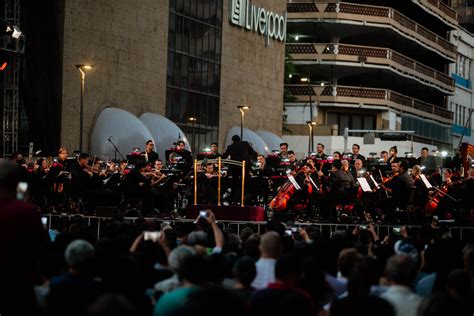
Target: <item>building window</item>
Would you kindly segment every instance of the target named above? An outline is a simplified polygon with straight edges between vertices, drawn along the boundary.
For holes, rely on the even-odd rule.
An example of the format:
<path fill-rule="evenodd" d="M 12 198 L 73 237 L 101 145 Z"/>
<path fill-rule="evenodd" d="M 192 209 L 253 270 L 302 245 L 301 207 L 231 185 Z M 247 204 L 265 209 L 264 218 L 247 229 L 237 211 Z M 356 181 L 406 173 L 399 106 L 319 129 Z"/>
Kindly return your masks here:
<path fill-rule="evenodd" d="M 414 130 L 416 135 L 429 139 L 445 143 L 452 143 L 452 138 L 451 127 L 430 121 L 421 119 L 420 118 L 408 115 L 402 115 L 402 130 Z"/>
<path fill-rule="evenodd" d="M 465 79 L 471 79 L 469 78 L 470 68 L 470 64 L 471 62 L 469 58 L 460 54 L 458 54 L 458 56 L 456 66 L 456 74 Z"/>
<path fill-rule="evenodd" d="M 352 129 L 375 130 L 376 124 L 376 116 L 367 114 L 351 114 L 335 112 L 328 112 L 327 117 L 327 125 L 337 124 L 339 131 L 338 130 L 339 135 L 343 135 L 344 128 L 349 127 L 347 128 Z M 364 133 L 353 133 L 352 136 L 363 136 Z"/>
<path fill-rule="evenodd" d="M 221 54 L 222 20 L 223 0 L 170 0 L 168 47 L 167 85 L 166 110 L 166 116 L 178 125 L 186 134 L 193 150 L 200 150 L 218 140 Z M 195 122 L 188 120 L 192 117 L 197 118 Z"/>

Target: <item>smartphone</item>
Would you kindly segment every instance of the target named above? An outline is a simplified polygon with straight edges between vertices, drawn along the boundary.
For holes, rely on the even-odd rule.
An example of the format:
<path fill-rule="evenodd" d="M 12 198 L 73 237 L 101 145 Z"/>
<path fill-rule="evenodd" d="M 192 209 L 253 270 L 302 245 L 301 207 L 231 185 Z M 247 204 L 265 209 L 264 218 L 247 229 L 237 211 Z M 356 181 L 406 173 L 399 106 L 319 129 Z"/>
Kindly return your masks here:
<path fill-rule="evenodd" d="M 367 230 L 367 225 L 360 225 L 359 228 L 361 230 Z"/>
<path fill-rule="evenodd" d="M 293 231 L 291 230 L 293 229 L 287 229 L 286 231 L 285 229 L 285 234 L 289 236 L 292 236 Z"/>
<path fill-rule="evenodd" d="M 26 182 L 19 182 L 17 186 L 17 200 L 22 201 L 24 201 L 26 197 L 26 195 L 28 188 L 28 183 Z"/>
<path fill-rule="evenodd" d="M 292 233 L 296 233 L 298 229 L 297 227 L 291 227 L 291 229 Z"/>
<path fill-rule="evenodd" d="M 400 227 L 393 227 L 393 233 L 398 234 L 400 234 Z"/>
<path fill-rule="evenodd" d="M 151 231 L 145 231 L 144 234 L 144 239 L 145 241 L 149 240 L 155 242 L 161 237 L 161 232 Z"/>
<path fill-rule="evenodd" d="M 48 222 L 48 218 L 44 216 L 42 218 L 41 216 L 41 221 L 43 226 L 47 227 Z"/>
<path fill-rule="evenodd" d="M 208 216 L 208 215 L 207 211 L 203 210 L 202 209 L 199 213 L 199 216 L 205 218 L 209 217 Z"/>

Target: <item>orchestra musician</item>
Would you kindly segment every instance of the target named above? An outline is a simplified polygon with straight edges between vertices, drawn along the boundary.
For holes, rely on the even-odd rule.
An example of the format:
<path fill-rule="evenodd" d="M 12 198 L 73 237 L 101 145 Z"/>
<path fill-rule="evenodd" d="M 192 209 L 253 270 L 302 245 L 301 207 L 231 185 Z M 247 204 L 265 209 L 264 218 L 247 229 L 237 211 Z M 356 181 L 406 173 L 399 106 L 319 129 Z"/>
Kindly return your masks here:
<path fill-rule="evenodd" d="M 334 213 L 330 210 L 334 210 L 336 205 L 343 203 L 349 203 L 355 195 L 353 191 L 354 189 L 354 179 L 348 170 L 349 165 L 347 160 L 335 160 L 332 165 L 331 173 L 329 179 L 330 187 L 330 191 L 328 196 L 329 200 L 329 214 L 324 214 L 326 218 L 326 216 L 330 216 Z M 343 162 L 346 166 L 343 171 Z M 333 220 L 332 217 L 328 219 Z"/>
<path fill-rule="evenodd" d="M 318 143 L 317 146 L 317 152 L 315 156 L 318 159 L 326 160 L 327 159 L 327 155 L 324 152 L 324 148 L 325 148 L 324 144 L 320 143 Z"/>
<path fill-rule="evenodd" d="M 353 166 L 350 170 L 352 176 L 356 179 L 359 177 L 364 176 L 364 172 L 363 167 L 364 165 L 362 159 L 355 159 Z"/>
<path fill-rule="evenodd" d="M 436 171 L 436 164 L 435 157 L 429 155 L 429 150 L 427 147 L 423 147 L 420 153 L 420 157 L 416 160 L 416 164 L 420 166 L 420 167 L 423 166 L 426 174 L 427 173 L 429 175 Z"/>
<path fill-rule="evenodd" d="M 218 145 L 218 143 L 214 142 L 212 142 L 211 145 L 211 153 L 210 157 L 211 159 L 215 159 L 221 156 L 219 152 Z"/>
<path fill-rule="evenodd" d="M 284 142 L 279 145 L 280 147 L 280 153 L 278 155 L 279 158 L 283 159 L 287 159 L 288 157 L 288 143 Z"/>
<path fill-rule="evenodd" d="M 176 144 L 175 151 L 177 157 L 181 157 L 180 163 L 184 164 L 182 170 L 185 174 L 192 166 L 193 162 L 193 158 L 191 152 L 185 149 L 185 142 L 182 140 L 178 140 Z"/>
<path fill-rule="evenodd" d="M 420 166 L 421 165 L 416 165 L 412 167 L 412 173 L 411 175 L 413 179 L 415 189 L 415 193 L 413 203 L 415 207 L 416 212 L 420 215 L 419 213 L 422 211 L 426 204 L 428 197 L 429 191 L 426 186 L 423 182 L 421 178 L 422 170 Z"/>
<path fill-rule="evenodd" d="M 159 159 L 159 155 L 153 150 L 154 148 L 154 144 L 153 140 L 149 140 L 146 142 L 146 146 L 145 151 L 144 150 L 141 154 L 145 157 L 145 160 L 148 164 L 153 165 L 156 160 Z"/>
<path fill-rule="evenodd" d="M 251 171 L 254 176 L 265 177 L 269 178 L 274 174 L 274 170 L 266 164 L 265 156 L 261 154 L 260 154 L 258 155 L 257 156 L 257 169 Z"/>
<path fill-rule="evenodd" d="M 391 163 L 390 164 L 394 162 L 398 162 L 400 160 L 397 157 L 398 152 L 397 147 L 398 146 L 394 146 L 390 148 L 390 155 L 388 159 L 387 158 L 387 163 Z"/>
<path fill-rule="evenodd" d="M 271 178 L 274 174 L 274 170 L 266 164 L 265 156 L 260 154 L 257 157 L 256 168 L 252 169 L 252 190 L 254 194 L 254 197 L 258 197 L 260 195 L 265 203 L 268 201 L 269 194 L 270 192 Z"/>
<path fill-rule="evenodd" d="M 70 190 L 67 191 L 73 199 L 77 201 L 80 197 L 81 198 L 85 197 L 86 193 L 89 189 L 91 183 L 91 179 L 93 175 L 92 168 L 89 164 L 89 155 L 86 153 L 81 153 L 77 159 L 76 163 L 72 164 L 71 171 L 71 175 Z"/>
<path fill-rule="evenodd" d="M 138 160 L 135 166 L 125 177 L 123 183 L 123 191 L 126 202 L 135 201 L 141 201 L 143 206 L 143 210 L 150 210 L 152 201 L 150 194 L 148 194 L 150 191 L 150 187 L 151 179 L 146 177 L 144 174 L 146 174 L 147 164 L 144 160 Z"/>
<path fill-rule="evenodd" d="M 414 183 L 412 177 L 408 173 L 408 160 L 403 160 L 398 163 L 396 162 L 391 162 L 392 173 L 392 177 L 383 183 L 381 187 L 391 194 L 392 196 L 380 202 L 381 203 L 386 214 L 393 218 L 397 218 L 393 211 L 395 211 L 398 207 L 398 210 L 406 210 Z"/>
<path fill-rule="evenodd" d="M 362 155 L 359 153 L 360 149 L 360 145 L 359 145 L 355 143 L 352 146 L 352 154 L 351 165 L 353 165 L 358 158 L 360 161 L 361 159 L 363 167 L 366 163 L 366 158 Z"/>
<path fill-rule="evenodd" d="M 292 171 L 293 170 L 297 169 L 297 165 L 298 161 L 294 152 L 295 151 L 290 150 L 289 152 L 288 150 L 288 155 L 289 167 Z"/>

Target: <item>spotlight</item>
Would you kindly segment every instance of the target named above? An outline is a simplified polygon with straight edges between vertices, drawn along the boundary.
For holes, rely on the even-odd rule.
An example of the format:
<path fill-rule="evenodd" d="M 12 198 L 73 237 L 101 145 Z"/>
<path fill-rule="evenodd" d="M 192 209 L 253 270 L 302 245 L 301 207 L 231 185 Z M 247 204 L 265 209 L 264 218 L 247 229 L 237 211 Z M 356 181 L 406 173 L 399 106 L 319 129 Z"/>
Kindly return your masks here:
<path fill-rule="evenodd" d="M 12 25 L 7 21 L 3 19 L 0 19 L 0 35 L 8 35 L 15 39 L 19 39 L 22 34 L 22 33 L 19 27 L 17 26 Z"/>

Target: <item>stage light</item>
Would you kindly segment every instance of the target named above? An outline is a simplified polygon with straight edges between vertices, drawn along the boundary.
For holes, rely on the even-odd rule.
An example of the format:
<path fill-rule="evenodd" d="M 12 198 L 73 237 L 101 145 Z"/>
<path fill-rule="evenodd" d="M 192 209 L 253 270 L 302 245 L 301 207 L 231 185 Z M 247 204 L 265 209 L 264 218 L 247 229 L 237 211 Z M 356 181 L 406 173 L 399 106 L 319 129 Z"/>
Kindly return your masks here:
<path fill-rule="evenodd" d="M 5 70 L 8 64 L 6 63 L 8 62 L 4 62 L 2 65 L 1 63 L 0 70 L 1 71 Z"/>
<path fill-rule="evenodd" d="M 22 34 L 22 32 L 18 26 L 11 25 L 9 22 L 3 19 L 0 19 L 0 35 L 8 35 L 15 39 L 19 39 Z"/>
<path fill-rule="evenodd" d="M 448 154 L 447 151 L 442 151 L 441 154 L 442 157 L 447 157 Z"/>

